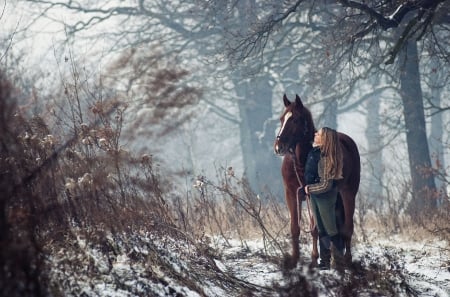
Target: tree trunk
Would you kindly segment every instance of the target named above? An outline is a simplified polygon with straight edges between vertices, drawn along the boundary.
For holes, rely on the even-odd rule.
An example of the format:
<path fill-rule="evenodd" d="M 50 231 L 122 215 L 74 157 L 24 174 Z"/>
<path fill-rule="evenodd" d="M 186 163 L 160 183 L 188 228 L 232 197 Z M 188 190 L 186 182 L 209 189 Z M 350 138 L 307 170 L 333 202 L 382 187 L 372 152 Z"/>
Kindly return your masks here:
<path fill-rule="evenodd" d="M 338 129 L 337 116 L 338 118 L 338 102 L 336 98 L 332 98 L 332 99 L 324 103 L 323 121 L 323 125 L 322 125 L 318 127 L 315 129 L 319 129 L 323 126 L 329 127 L 334 129 Z"/>
<path fill-rule="evenodd" d="M 273 152 L 273 144 L 275 137 L 275 126 L 273 122 L 268 120 L 272 118 L 273 113 L 272 108 L 272 88 L 269 83 L 271 76 L 267 73 L 263 73 L 259 76 L 256 76 L 246 79 L 239 74 L 234 77 L 234 83 L 238 98 L 238 102 L 240 117 L 240 137 L 244 166 L 244 173 L 253 191 L 260 192 L 267 185 L 270 191 L 277 195 L 282 194 L 282 180 L 280 170 L 280 164 L 278 158 Z M 237 2 L 239 14 L 239 23 L 242 28 L 249 28 L 257 16 L 253 14 L 256 0 L 247 0 Z M 268 122 L 270 127 L 266 126 Z"/>
<path fill-rule="evenodd" d="M 422 91 L 420 83 L 420 79 L 418 55 L 417 44 L 414 42 L 408 42 L 407 46 L 401 53 L 399 57 L 400 69 L 400 93 L 403 105 L 403 110 L 405 123 L 407 144 L 412 185 L 412 200 L 409 206 L 410 212 L 414 213 L 422 211 L 426 208 L 436 206 L 436 201 L 431 199 L 430 193 L 434 193 L 436 189 L 434 179 L 432 175 L 428 173 L 431 167 L 431 163 L 426 132 Z"/>
<path fill-rule="evenodd" d="M 251 79 L 249 82 L 242 82 L 237 87 L 239 98 L 238 103 L 240 115 L 240 134 L 245 176 L 248 180 L 253 190 L 257 192 L 261 191 L 267 185 L 273 194 L 280 194 L 282 189 L 279 160 L 273 153 L 273 143 L 275 136 L 273 132 L 275 127 L 265 127 L 266 121 L 272 117 L 272 89 L 269 83 L 269 78 L 266 76 Z"/>
<path fill-rule="evenodd" d="M 328 100 L 323 103 L 323 111 L 321 119 L 319 119 L 319 126 L 316 126 L 316 129 L 319 129 L 324 126 L 329 127 L 334 129 L 338 129 L 337 116 L 338 118 L 338 98 L 335 96 L 331 96 Z M 329 96 L 329 90 L 333 88 L 334 83 L 335 85 L 336 78 L 333 76 L 325 76 L 322 82 L 322 96 L 325 97 Z"/>
<path fill-rule="evenodd" d="M 378 91 L 370 97 L 366 104 L 367 112 L 366 123 L 367 121 L 367 126 L 365 134 L 368 141 L 368 165 L 367 176 L 368 180 L 367 201 L 370 206 L 377 208 L 381 206 L 381 194 L 383 173 L 382 152 L 380 140 L 381 139 L 380 128 L 381 124 L 380 115 L 380 105 L 381 103 L 378 97 L 380 95 Z M 378 81 L 374 84 L 377 85 Z"/>
<path fill-rule="evenodd" d="M 439 112 L 431 116 L 431 125 L 429 141 L 432 160 L 434 164 L 435 169 L 440 172 L 444 172 L 446 167 L 444 153 L 444 149 L 443 140 L 444 132 L 442 112 Z M 437 67 L 432 73 L 430 78 L 431 92 L 431 103 L 435 106 L 441 106 L 441 88 L 433 86 L 439 81 L 439 74 L 440 72 Z M 446 190 L 446 184 L 443 180 L 439 179 L 435 179 L 436 185 L 439 192 L 438 199 L 441 200 L 445 196 Z"/>

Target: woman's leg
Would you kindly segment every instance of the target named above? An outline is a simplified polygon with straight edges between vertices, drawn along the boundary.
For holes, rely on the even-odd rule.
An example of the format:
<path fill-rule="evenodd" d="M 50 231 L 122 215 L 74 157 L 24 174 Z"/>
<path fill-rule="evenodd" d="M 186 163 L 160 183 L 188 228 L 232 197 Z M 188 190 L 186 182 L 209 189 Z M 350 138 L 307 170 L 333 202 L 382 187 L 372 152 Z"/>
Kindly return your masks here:
<path fill-rule="evenodd" d="M 341 260 L 343 253 L 344 247 L 343 242 L 338 232 L 336 221 L 335 205 L 337 198 L 337 190 L 336 188 L 328 192 L 323 194 L 317 197 L 316 202 L 318 217 L 320 217 L 322 226 L 325 230 L 326 234 L 329 234 L 329 239 L 333 245 L 333 255 L 335 267 L 340 269 L 342 265 Z"/>
<path fill-rule="evenodd" d="M 319 212 L 317 198 L 315 195 L 311 195 L 311 205 L 319 236 L 319 256 L 320 258 L 319 269 L 324 270 L 330 269 L 331 259 L 331 242 L 329 237 L 324 226 Z"/>
<path fill-rule="evenodd" d="M 337 198 L 337 189 L 335 188 L 330 191 L 326 193 L 317 196 L 315 200 L 318 214 L 317 216 L 320 217 L 323 230 L 330 236 L 334 236 L 334 235 L 338 234 L 338 230 L 336 222 L 335 206 Z"/>

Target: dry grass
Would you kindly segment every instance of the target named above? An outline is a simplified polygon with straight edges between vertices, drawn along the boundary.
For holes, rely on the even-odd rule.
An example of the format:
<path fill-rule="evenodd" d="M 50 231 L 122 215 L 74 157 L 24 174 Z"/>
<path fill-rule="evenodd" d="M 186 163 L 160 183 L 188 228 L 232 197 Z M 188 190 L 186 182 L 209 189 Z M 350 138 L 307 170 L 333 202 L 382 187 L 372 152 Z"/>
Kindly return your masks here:
<path fill-rule="evenodd" d="M 239 179 L 234 176 L 227 173 L 230 169 L 226 170 L 222 168 L 218 170 L 225 173 L 216 181 L 207 180 L 205 177 L 198 177 L 194 184 L 194 191 L 183 200 L 179 199 L 177 207 L 177 215 L 184 218 L 188 223 L 186 223 L 186 229 L 195 234 L 201 234 L 205 233 L 223 236 L 225 239 L 231 236 L 241 238 L 248 238 L 266 236 L 270 238 L 277 238 L 283 234 L 288 223 L 288 215 L 285 205 L 279 203 L 270 193 L 264 197 L 254 194 L 245 179 Z"/>
<path fill-rule="evenodd" d="M 264 197 L 256 195 L 245 180 L 235 176 L 232 168 L 220 168 L 214 181 L 200 176 L 194 182 L 194 190 L 183 195 L 166 195 L 170 186 L 158 172 L 151 155 L 137 156 L 125 150 L 120 141 L 127 105 L 116 98 L 109 99 L 92 97 L 82 101 L 79 93 L 68 87 L 65 92 L 68 104 L 59 106 L 61 112 L 49 120 L 38 115 L 30 116 L 19 110 L 15 104 L 17 93 L 0 72 L 0 192 L 0 242 L 1 246 L 0 265 L 5 273 L 0 278 L 0 285 L 7 296 L 47 296 L 49 291 L 58 292 L 57 284 L 48 278 L 44 258 L 59 247 L 64 248 L 81 238 L 89 245 L 96 246 L 107 254 L 119 249 L 132 253 L 134 237 L 143 232 L 153 232 L 172 239 L 181 238 L 212 262 L 210 236 L 220 236 L 224 241 L 239 238 L 244 246 L 249 238 L 263 238 L 266 249 L 284 254 L 289 251 L 285 245 L 289 232 L 289 220 L 287 208 L 268 192 Z M 367 241 L 376 235 L 399 233 L 410 235 L 417 239 L 433 237 L 447 240 L 450 236 L 450 206 L 445 202 L 431 216 L 429 211 L 419 218 L 397 213 L 405 211 L 404 205 L 388 197 L 391 213 L 374 212 L 362 204 L 356 215 L 358 240 Z M 291 282 L 281 289 L 286 297 L 300 287 L 313 296 L 317 291 L 303 282 L 303 275 L 291 275 Z M 355 265 L 355 277 L 349 285 L 348 294 L 365 285 L 359 275 L 371 272 Z M 159 255 L 160 251 L 153 248 L 152 259 L 140 260 L 163 263 L 169 273 L 177 275 Z M 370 275 L 370 282 L 381 282 L 384 278 L 382 272 Z M 229 278 L 230 286 L 245 290 L 249 288 Z M 73 250 L 83 256 L 82 247 L 74 245 Z M 68 267 L 79 265 L 75 260 Z M 385 287 L 391 283 L 379 283 Z M 302 218 L 307 217 L 306 209 Z"/>
<path fill-rule="evenodd" d="M 49 241 L 56 246 L 63 245 L 80 236 L 92 244 L 101 243 L 106 232 L 120 238 L 124 234 L 134 234 L 143 230 L 176 235 L 176 227 L 169 209 L 169 204 L 163 196 L 164 190 L 150 155 L 136 156 L 125 150 L 120 142 L 123 125 L 123 114 L 128 106 L 116 98 L 108 99 L 95 97 L 93 93 L 86 92 L 84 99 L 77 83 L 65 84 L 64 95 L 67 103 L 56 106 L 51 118 L 35 115 L 31 116 L 16 106 L 16 98 L 19 93 L 0 72 L 0 166 L 1 170 L 0 187 L 0 241 L 1 247 L 0 266 L 4 268 L 0 283 L 4 294 L 11 296 L 46 296 L 46 270 L 43 263 Z M 80 79 L 74 75 L 74 80 Z"/>
<path fill-rule="evenodd" d="M 424 209 L 419 212 L 415 212 L 414 215 L 407 212 L 404 207 L 400 207 L 398 203 L 394 202 L 388 204 L 393 206 L 386 209 L 388 210 L 371 209 L 366 205 L 360 203 L 355 215 L 356 225 L 356 232 L 360 241 L 368 241 L 372 240 L 376 237 L 383 237 L 394 235 L 402 235 L 406 238 L 411 238 L 418 241 L 430 239 L 447 240 L 450 238 L 450 204 L 447 200 L 443 199 L 441 205 L 436 209 Z M 361 195 L 358 199 L 365 199 Z M 387 196 L 385 200 L 390 200 Z"/>

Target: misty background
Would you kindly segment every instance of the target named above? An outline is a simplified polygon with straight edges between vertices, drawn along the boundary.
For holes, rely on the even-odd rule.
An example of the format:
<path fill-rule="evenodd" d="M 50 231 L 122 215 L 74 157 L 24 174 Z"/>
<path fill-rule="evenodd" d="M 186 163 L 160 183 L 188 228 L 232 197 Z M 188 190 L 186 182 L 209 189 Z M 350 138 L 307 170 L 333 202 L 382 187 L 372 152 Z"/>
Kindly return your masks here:
<path fill-rule="evenodd" d="M 356 9 L 332 2 L 276 1 L 117 1 L 3 1 L 0 23 L 2 27 L 0 57 L 1 66 L 22 90 L 19 101 L 23 112 L 49 118 L 59 112 L 55 106 L 64 106 L 69 100 L 66 90 L 76 84 L 83 86 L 82 101 L 86 108 L 92 107 L 99 98 L 117 98 L 128 105 L 124 113 L 124 129 L 121 136 L 124 148 L 151 155 L 157 160 L 164 175 L 170 176 L 178 191 L 189 191 L 198 176 L 213 178 L 231 167 L 236 175 L 245 177 L 256 193 L 272 193 L 284 201 L 280 171 L 281 157 L 274 155 L 272 147 L 283 107 L 282 97 L 285 92 L 291 100 L 297 93 L 312 112 L 316 128 L 330 126 L 351 136 L 358 144 L 362 162 L 362 179 L 358 202 L 382 209 L 384 196 L 413 202 L 413 208 L 431 204 L 434 208 L 449 196 L 450 133 L 449 94 L 449 1 L 433 1 L 433 13 L 425 16 L 413 9 L 403 15 L 397 25 L 374 29 L 372 16 L 359 15 Z M 162 90 L 151 87 L 157 80 L 155 69 L 175 69 L 179 75 Z M 394 20 L 395 2 L 383 8 Z"/>

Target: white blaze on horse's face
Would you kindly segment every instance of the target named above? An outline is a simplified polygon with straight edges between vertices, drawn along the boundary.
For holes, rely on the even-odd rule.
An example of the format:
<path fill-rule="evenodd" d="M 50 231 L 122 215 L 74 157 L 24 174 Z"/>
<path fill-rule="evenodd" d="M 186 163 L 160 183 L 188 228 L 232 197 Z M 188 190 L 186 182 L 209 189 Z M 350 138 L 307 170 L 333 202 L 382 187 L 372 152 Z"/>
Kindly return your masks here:
<path fill-rule="evenodd" d="M 284 117 L 282 126 L 278 134 L 278 137 L 280 137 L 285 127 L 287 122 L 292 115 L 293 115 L 292 112 L 287 112 Z"/>
<path fill-rule="evenodd" d="M 288 111 L 284 116 L 282 125 L 277 136 L 277 140 L 275 149 L 276 153 L 280 153 L 280 149 L 279 146 L 278 141 L 281 135 L 282 134 L 287 122 L 292 115 L 293 115 L 292 112 Z"/>

